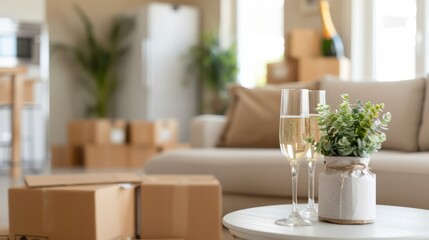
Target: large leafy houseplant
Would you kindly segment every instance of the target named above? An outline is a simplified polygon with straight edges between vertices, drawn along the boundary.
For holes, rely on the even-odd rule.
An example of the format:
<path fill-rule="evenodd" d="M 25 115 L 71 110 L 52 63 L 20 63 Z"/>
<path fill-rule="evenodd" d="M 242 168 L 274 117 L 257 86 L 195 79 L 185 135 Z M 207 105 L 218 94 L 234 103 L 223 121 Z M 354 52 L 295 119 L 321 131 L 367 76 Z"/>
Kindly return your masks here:
<path fill-rule="evenodd" d="M 135 20 L 131 17 L 120 17 L 114 18 L 111 24 L 107 35 L 103 41 L 96 38 L 94 31 L 94 27 L 91 21 L 85 12 L 79 7 L 75 7 L 76 12 L 84 27 L 84 34 L 81 40 L 74 45 L 70 45 L 59 43 L 53 45 L 53 49 L 63 51 L 69 55 L 82 71 L 83 75 L 80 79 L 83 86 L 89 94 L 91 102 L 87 108 L 87 114 L 93 117 L 106 118 L 109 114 L 109 106 L 112 96 L 117 88 L 118 84 L 117 67 L 119 62 L 126 54 L 130 50 L 125 41 L 127 37 L 131 34 L 135 26 Z"/>
<path fill-rule="evenodd" d="M 237 52 L 236 45 L 232 44 L 229 48 L 223 49 L 220 44 L 219 38 L 212 34 L 206 34 L 200 44 L 191 48 L 191 56 L 190 69 L 196 72 L 205 85 L 212 91 L 214 97 L 213 101 L 220 103 L 212 107 L 215 113 L 222 113 L 225 109 L 226 102 L 225 95 L 226 86 L 230 83 L 236 82 L 236 78 L 238 69 L 237 58 Z"/>
<path fill-rule="evenodd" d="M 373 104 L 369 102 L 364 103 L 360 100 L 355 104 L 350 103 L 348 94 L 341 95 L 343 101 L 339 106 L 339 110 L 332 111 L 329 105 L 319 105 L 317 110 L 319 114 L 318 123 L 321 133 L 321 138 L 316 144 L 317 151 L 325 156 L 344 156 L 367 157 L 378 150 L 386 139 L 386 135 L 383 131 L 387 130 L 387 126 L 391 119 L 391 114 L 388 112 L 382 115 L 381 114 L 384 108 L 384 104 Z"/>

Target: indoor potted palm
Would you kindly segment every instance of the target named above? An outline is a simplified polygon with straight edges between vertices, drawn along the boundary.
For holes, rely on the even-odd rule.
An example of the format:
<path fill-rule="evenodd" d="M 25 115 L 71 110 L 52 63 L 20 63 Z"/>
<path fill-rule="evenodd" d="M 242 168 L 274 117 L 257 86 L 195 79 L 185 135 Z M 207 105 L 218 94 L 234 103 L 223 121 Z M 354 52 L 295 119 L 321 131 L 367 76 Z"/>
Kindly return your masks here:
<path fill-rule="evenodd" d="M 375 187 L 375 175 L 369 170 L 368 166 L 370 159 L 370 155 L 378 150 L 386 139 L 385 131 L 391 119 L 390 112 L 381 115 L 385 105 L 359 101 L 355 104 L 350 103 L 348 94 L 342 94 L 343 101 L 339 106 L 338 110 L 332 111 L 329 105 L 319 105 L 317 110 L 319 114 L 318 121 L 321 133 L 320 139 L 316 144 L 317 151 L 325 156 L 326 171 L 320 174 L 319 179 L 319 219 L 342 224 L 362 224 L 374 222 L 375 217 L 376 198 Z"/>
<path fill-rule="evenodd" d="M 114 18 L 105 39 L 101 40 L 96 38 L 93 24 L 83 10 L 79 7 L 75 7 L 75 10 L 84 27 L 84 34 L 81 40 L 74 45 L 70 45 L 59 43 L 53 45 L 54 51 L 60 50 L 68 54 L 68 55 L 81 71 L 82 75 L 79 79 L 85 89 L 89 94 L 90 102 L 86 110 L 89 117 L 105 118 L 109 116 L 109 107 L 113 95 L 118 86 L 119 80 L 117 72 L 117 68 L 121 60 L 129 51 L 129 47 L 126 40 L 133 30 L 135 26 L 135 18 L 122 16 Z"/>
<path fill-rule="evenodd" d="M 221 47 L 219 38 L 212 34 L 207 34 L 199 45 L 195 46 L 191 49 L 191 62 L 189 67 L 191 71 L 195 71 L 202 80 L 205 89 L 207 89 L 210 93 L 209 113 L 223 114 L 226 108 L 227 99 L 226 86 L 230 83 L 236 82 L 236 77 L 238 69 L 237 62 L 237 56 L 236 45 L 232 44 L 230 47 L 225 49 Z"/>
<path fill-rule="evenodd" d="M 85 120 L 75 120 L 70 122 L 68 128 L 70 142 L 81 144 L 99 142 L 123 143 L 125 140 L 125 120 L 116 120 L 112 122 L 106 118 L 110 117 L 109 111 L 113 95 L 120 82 L 117 71 L 120 62 L 129 50 L 129 46 L 126 40 L 135 27 L 135 18 L 128 16 L 124 16 L 113 18 L 106 36 L 102 39 L 97 38 L 94 27 L 90 19 L 87 15 L 80 7 L 76 6 L 75 10 L 84 28 L 84 33 L 79 41 L 73 45 L 69 45 L 61 43 L 53 44 L 53 51 L 62 51 L 68 55 L 77 68 L 79 74 L 77 78 L 88 94 L 89 98 L 89 102 L 86 108 L 86 115 L 93 119 Z M 102 136 L 102 140 L 97 138 Z"/>

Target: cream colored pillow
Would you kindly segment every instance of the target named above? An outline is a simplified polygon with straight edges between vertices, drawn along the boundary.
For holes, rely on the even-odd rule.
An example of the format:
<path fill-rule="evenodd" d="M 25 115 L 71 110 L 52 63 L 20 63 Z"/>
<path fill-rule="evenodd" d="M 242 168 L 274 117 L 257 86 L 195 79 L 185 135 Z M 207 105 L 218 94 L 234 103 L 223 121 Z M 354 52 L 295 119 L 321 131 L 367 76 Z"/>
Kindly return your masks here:
<path fill-rule="evenodd" d="M 279 114 L 281 94 L 281 89 L 287 88 L 292 89 L 306 88 L 311 89 L 318 89 L 318 82 L 295 82 L 291 83 L 278 85 L 271 85 L 264 87 L 252 89 L 244 88 L 236 85 L 230 87 L 230 102 L 227 114 L 227 122 L 218 143 L 218 147 L 262 148 L 279 148 L 278 134 L 279 120 Z"/>
<path fill-rule="evenodd" d="M 389 129 L 386 133 L 388 139 L 382 145 L 382 149 L 387 149 L 405 151 L 418 151 L 418 138 L 419 130 L 422 114 L 425 84 L 425 80 L 421 78 L 419 79 L 387 82 L 365 81 L 357 82 L 347 81 L 343 81 L 335 77 L 327 77 L 321 81 L 321 89 L 326 90 L 326 101 L 331 107 L 336 108 L 341 101 L 340 95 L 344 93 L 348 93 L 352 101 L 358 100 L 366 101 L 370 101 L 374 103 L 384 103 L 386 107 L 385 112 L 389 111 L 392 115 L 392 120 L 389 124 Z"/>

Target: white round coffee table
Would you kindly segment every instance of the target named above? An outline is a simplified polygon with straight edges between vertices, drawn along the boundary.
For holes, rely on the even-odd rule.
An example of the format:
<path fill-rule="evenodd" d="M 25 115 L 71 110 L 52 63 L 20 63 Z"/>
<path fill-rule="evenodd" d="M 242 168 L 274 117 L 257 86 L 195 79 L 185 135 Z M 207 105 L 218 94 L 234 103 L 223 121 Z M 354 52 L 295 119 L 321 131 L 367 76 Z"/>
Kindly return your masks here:
<path fill-rule="evenodd" d="M 376 211 L 376 219 L 373 224 L 361 225 L 340 225 L 317 221 L 314 226 L 298 227 L 287 227 L 274 225 L 274 221 L 289 215 L 291 209 L 291 205 L 274 205 L 268 206 L 245 209 L 233 212 L 226 215 L 223 219 L 223 225 L 228 228 L 230 232 L 236 239 L 253 240 L 278 240 L 292 239 L 296 240 L 305 239 L 305 240 L 312 239 L 337 239 L 381 239 L 385 240 L 390 239 L 429 239 L 429 210 L 381 205 L 377 205 Z M 306 205 L 300 205 L 298 209 L 303 209 Z"/>

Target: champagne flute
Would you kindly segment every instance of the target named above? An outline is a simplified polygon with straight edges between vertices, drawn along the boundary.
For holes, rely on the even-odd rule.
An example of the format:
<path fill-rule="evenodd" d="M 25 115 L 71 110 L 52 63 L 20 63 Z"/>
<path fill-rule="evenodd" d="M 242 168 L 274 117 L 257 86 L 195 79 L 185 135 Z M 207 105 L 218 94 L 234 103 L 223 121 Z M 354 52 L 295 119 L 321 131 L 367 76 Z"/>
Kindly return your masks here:
<path fill-rule="evenodd" d="M 323 156 L 318 154 L 314 145 L 310 144 L 308 147 L 308 151 L 306 155 L 307 160 L 308 164 L 308 203 L 306 209 L 302 210 L 300 213 L 303 218 L 313 221 L 317 221 L 318 217 L 318 211 L 315 205 L 314 196 L 314 177 L 317 160 Z M 307 136 L 312 138 L 315 142 L 319 141 L 320 137 L 320 132 L 317 119 L 318 117 L 318 113 L 316 110 L 318 104 L 325 104 L 325 90 L 309 90 L 309 117 L 306 124 L 307 130 Z"/>
<path fill-rule="evenodd" d="M 302 159 L 305 159 L 307 145 L 305 141 L 306 135 L 305 121 L 308 116 L 308 89 L 283 89 L 281 97 L 280 119 L 279 134 L 279 139 L 281 151 L 288 161 L 291 167 L 292 187 L 292 211 L 289 217 L 281 219 L 275 221 L 275 224 L 285 226 L 308 226 L 313 225 L 311 221 L 302 218 L 299 213 L 297 207 L 297 185 L 300 163 Z"/>

